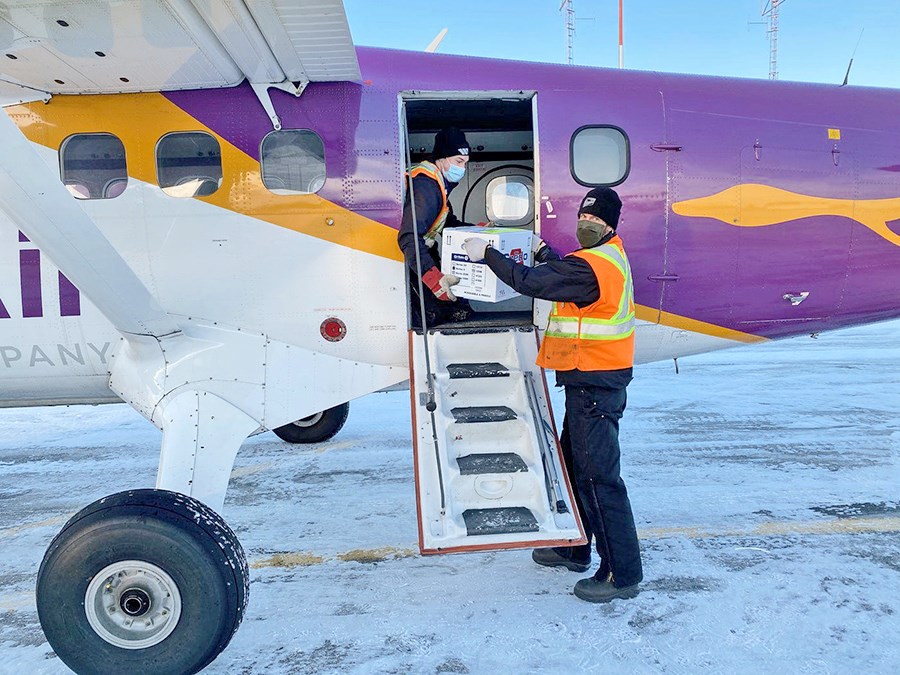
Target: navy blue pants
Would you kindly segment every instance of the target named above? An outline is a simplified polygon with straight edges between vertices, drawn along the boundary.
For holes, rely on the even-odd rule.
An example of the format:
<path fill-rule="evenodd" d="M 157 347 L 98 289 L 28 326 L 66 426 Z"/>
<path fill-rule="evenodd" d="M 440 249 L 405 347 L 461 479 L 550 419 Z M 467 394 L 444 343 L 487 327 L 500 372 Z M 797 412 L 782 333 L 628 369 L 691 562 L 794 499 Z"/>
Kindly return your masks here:
<path fill-rule="evenodd" d="M 576 486 L 576 500 L 589 541 L 593 537 L 602 564 L 595 577 L 604 578 L 612 571 L 615 586 L 624 587 L 639 583 L 643 578 L 640 550 L 632 511 L 625 484 L 620 475 L 620 449 L 618 439 L 619 422 L 626 405 L 626 389 L 566 385 L 566 411 L 561 438 L 561 446 L 568 471 Z M 573 550 L 574 558 L 589 558 L 590 548 L 589 544 L 582 549 Z"/>

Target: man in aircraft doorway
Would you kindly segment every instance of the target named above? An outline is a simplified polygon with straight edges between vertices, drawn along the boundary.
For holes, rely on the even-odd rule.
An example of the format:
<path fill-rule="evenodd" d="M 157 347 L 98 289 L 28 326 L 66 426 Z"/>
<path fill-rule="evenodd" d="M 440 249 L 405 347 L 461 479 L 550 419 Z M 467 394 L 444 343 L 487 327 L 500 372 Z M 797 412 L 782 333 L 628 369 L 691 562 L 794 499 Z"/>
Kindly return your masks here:
<path fill-rule="evenodd" d="M 582 248 L 565 257 L 531 268 L 513 262 L 480 238 L 466 239 L 465 250 L 472 261 L 484 260 L 499 279 L 524 295 L 555 301 L 537 361 L 538 365 L 556 371 L 557 385 L 566 387 L 566 411 L 560 441 L 568 470 L 577 487 L 576 499 L 589 542 L 593 535 L 601 565 L 594 576 L 576 582 L 575 596 L 594 603 L 636 596 L 642 576 L 641 554 L 630 502 L 620 473 L 619 422 L 626 405 L 626 387 L 631 380 L 634 352 L 634 309 L 631 271 L 621 238 L 616 233 L 622 202 L 612 188 L 600 187 L 589 191 L 580 204 L 576 234 Z M 533 561 L 543 566 L 562 566 L 579 573 L 589 570 L 591 559 L 591 545 L 533 550 Z M 535 251 L 547 246 L 538 240 Z"/>
<path fill-rule="evenodd" d="M 408 191 L 398 238 L 398 242 L 411 273 L 411 295 L 414 325 L 422 325 L 417 319 L 420 313 L 416 253 L 418 247 L 427 325 L 434 325 L 451 321 L 465 321 L 472 311 L 467 301 L 456 299 L 451 287 L 460 282 L 456 276 L 443 274 L 440 269 L 440 258 L 438 246 L 443 228 L 470 225 L 456 218 L 448 199 L 449 194 L 463 178 L 469 158 L 470 146 L 463 132 L 456 127 L 448 127 L 438 132 L 435 137 L 434 147 L 429 159 L 412 167 L 410 174 L 412 190 Z M 413 227 L 413 209 L 417 226 Z"/>

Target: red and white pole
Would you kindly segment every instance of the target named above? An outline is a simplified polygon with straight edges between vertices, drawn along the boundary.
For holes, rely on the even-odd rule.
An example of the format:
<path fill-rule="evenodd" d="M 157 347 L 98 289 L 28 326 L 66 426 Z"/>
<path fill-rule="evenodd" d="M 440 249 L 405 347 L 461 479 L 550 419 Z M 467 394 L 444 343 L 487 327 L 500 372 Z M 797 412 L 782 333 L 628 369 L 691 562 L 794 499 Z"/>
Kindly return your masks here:
<path fill-rule="evenodd" d="M 624 68 L 624 58 L 623 35 L 623 0 L 619 0 L 619 67 L 620 69 Z"/>

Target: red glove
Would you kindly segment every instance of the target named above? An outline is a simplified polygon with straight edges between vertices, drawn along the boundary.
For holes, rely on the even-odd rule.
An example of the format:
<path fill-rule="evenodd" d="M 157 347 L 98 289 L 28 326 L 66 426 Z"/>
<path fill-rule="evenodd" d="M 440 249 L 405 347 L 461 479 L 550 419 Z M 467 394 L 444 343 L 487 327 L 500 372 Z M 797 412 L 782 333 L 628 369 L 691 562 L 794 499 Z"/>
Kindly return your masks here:
<path fill-rule="evenodd" d="M 432 292 L 438 300 L 445 301 L 456 301 L 456 296 L 450 291 L 450 287 L 459 283 L 460 279 L 454 275 L 444 275 L 437 267 L 433 267 L 423 275 L 422 280 Z"/>

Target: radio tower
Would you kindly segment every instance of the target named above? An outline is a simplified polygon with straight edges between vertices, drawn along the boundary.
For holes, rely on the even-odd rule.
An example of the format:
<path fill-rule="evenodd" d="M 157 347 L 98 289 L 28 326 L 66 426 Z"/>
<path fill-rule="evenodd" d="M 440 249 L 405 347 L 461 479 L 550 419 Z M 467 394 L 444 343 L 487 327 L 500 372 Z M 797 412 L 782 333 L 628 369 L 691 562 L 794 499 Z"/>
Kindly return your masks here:
<path fill-rule="evenodd" d="M 575 22 L 576 20 L 574 6 L 574 0 L 562 0 L 559 9 L 561 12 L 565 7 L 566 17 L 567 49 L 568 65 L 574 65 L 574 50 Z"/>
<path fill-rule="evenodd" d="M 779 11 L 779 6 L 786 0 L 761 0 L 762 9 L 761 16 L 767 18 L 768 27 L 767 30 L 769 36 L 770 46 L 770 62 L 769 79 L 773 80 L 778 79 L 777 60 L 777 42 Z"/>

